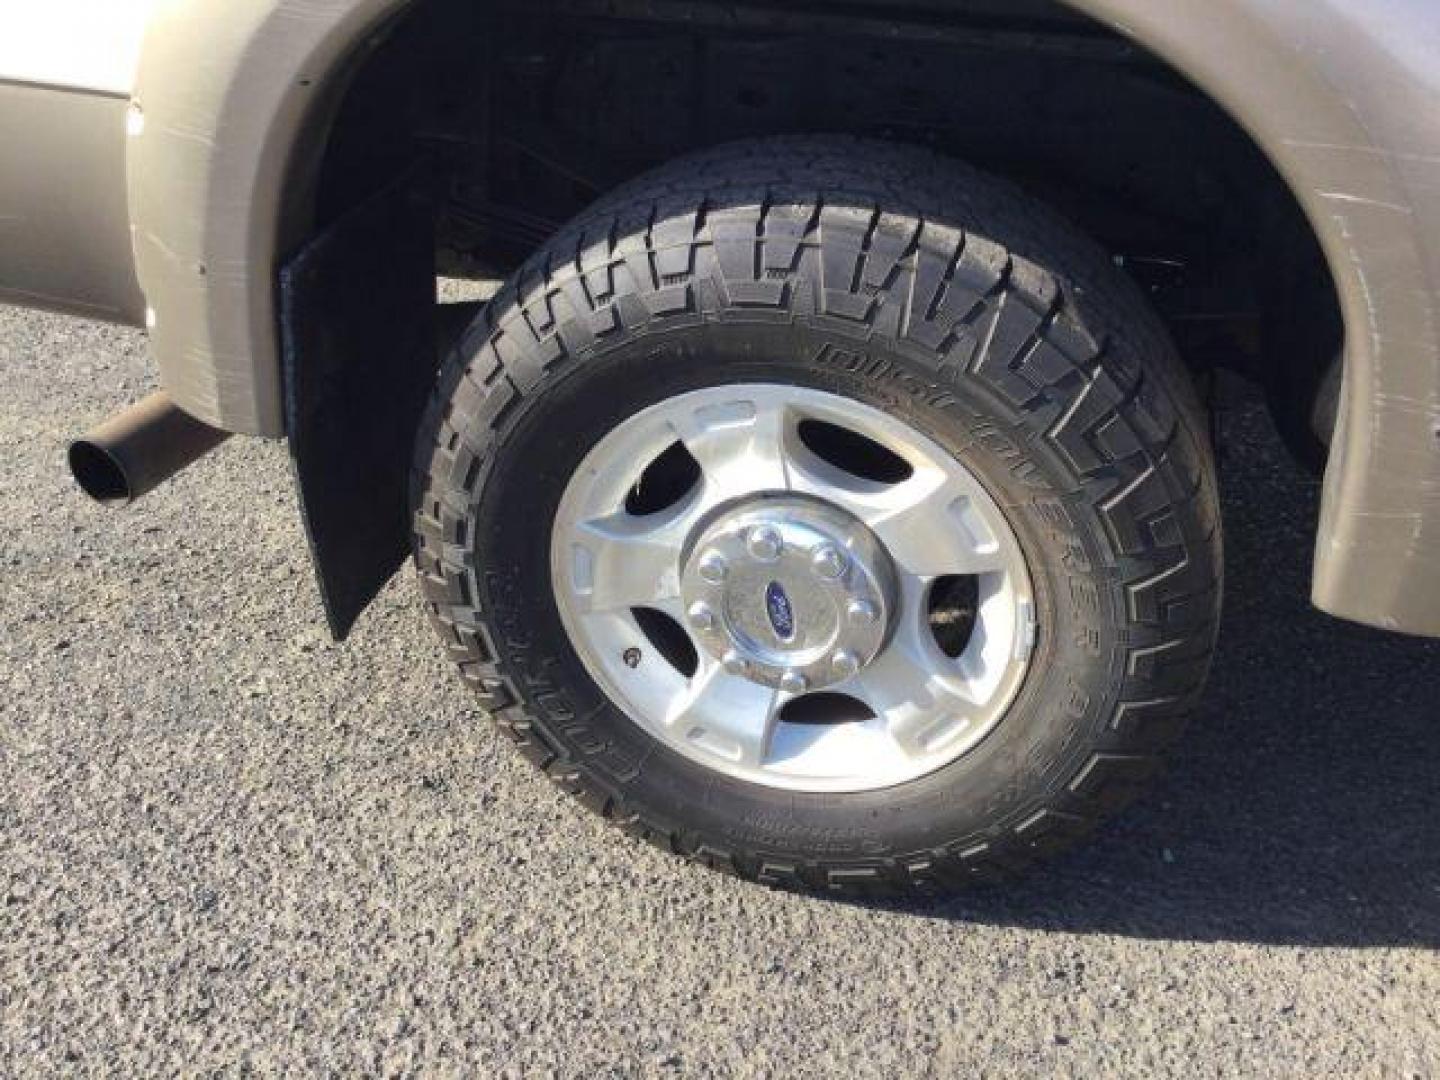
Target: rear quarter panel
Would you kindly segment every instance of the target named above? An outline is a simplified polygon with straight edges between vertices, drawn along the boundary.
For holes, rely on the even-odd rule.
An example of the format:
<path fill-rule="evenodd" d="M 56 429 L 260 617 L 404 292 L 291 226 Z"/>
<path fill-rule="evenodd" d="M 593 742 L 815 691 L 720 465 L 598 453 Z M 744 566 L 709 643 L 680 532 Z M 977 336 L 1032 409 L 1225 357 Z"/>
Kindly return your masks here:
<path fill-rule="evenodd" d="M 134 271 L 125 170 L 127 109 L 152 0 L 0 0 L 0 300 L 140 324 L 145 307 Z"/>

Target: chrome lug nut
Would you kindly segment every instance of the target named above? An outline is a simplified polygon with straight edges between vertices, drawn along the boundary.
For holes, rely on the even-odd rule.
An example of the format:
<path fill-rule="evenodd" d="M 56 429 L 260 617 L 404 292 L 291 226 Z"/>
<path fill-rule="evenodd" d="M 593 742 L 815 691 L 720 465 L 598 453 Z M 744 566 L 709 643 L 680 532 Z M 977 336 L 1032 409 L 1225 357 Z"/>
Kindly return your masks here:
<path fill-rule="evenodd" d="M 715 629 L 717 622 L 715 614 L 709 606 L 703 603 L 696 603 L 689 608 L 688 613 L 690 623 L 697 631 L 708 632 Z"/>
<path fill-rule="evenodd" d="M 722 661 L 723 666 L 725 671 L 734 676 L 744 677 L 750 674 L 750 664 L 744 657 L 733 651 L 726 654 Z"/>
<path fill-rule="evenodd" d="M 784 546 L 783 538 L 777 530 L 769 526 L 757 526 L 750 531 L 748 538 L 748 550 L 752 557 L 761 562 L 774 562 L 780 557 Z"/>
<path fill-rule="evenodd" d="M 786 671 L 780 679 L 780 689 L 787 694 L 794 695 L 804 694 L 809 688 L 808 680 L 801 673 L 794 671 Z"/>
<path fill-rule="evenodd" d="M 840 579 L 846 573 L 849 564 L 845 553 L 835 546 L 827 544 L 816 549 L 812 556 L 812 567 L 817 575 L 823 579 L 832 581 Z"/>
<path fill-rule="evenodd" d="M 858 671 L 860 666 L 859 659 L 855 654 L 845 650 L 835 652 L 831 659 L 831 667 L 836 676 L 843 679 L 854 676 Z"/>
<path fill-rule="evenodd" d="M 728 566 L 723 555 L 717 551 L 710 551 L 703 555 L 699 564 L 699 574 L 702 579 L 711 584 L 718 584 L 724 581 L 728 571 Z"/>
<path fill-rule="evenodd" d="M 857 626 L 866 626 L 873 625 L 879 618 L 879 611 L 872 602 L 865 600 L 854 600 L 847 606 L 847 616 L 851 624 Z"/>

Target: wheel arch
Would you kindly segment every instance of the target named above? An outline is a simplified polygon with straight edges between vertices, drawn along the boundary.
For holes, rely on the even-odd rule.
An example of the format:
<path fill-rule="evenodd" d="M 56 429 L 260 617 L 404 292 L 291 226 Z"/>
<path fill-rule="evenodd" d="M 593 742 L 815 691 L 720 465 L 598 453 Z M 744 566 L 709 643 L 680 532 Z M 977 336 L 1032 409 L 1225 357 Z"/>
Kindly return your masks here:
<path fill-rule="evenodd" d="M 1361 20 L 1342 0 L 1319 0 L 1302 11 L 1273 0 L 1186 0 L 1159 8 L 1148 0 L 1062 0 L 1069 7 L 1131 38 L 1187 76 L 1242 126 L 1286 180 L 1324 251 L 1339 293 L 1346 330 L 1345 376 L 1335 450 L 1328 470 L 1315 585 L 1316 603 L 1337 614 L 1393 628 L 1440 634 L 1440 544 L 1422 542 L 1440 528 L 1440 345 L 1434 299 L 1440 261 L 1423 234 L 1440 235 L 1440 209 L 1410 196 L 1440 172 L 1440 118 L 1428 107 L 1438 89 L 1414 58 L 1410 45 L 1435 38 L 1420 0 L 1384 0 L 1385 13 Z M 278 261 L 310 228 L 319 148 L 360 56 L 386 22 L 418 5 L 412 0 L 348 0 L 320 6 L 297 0 L 168 4 L 147 35 L 136 96 L 147 121 L 130 154 L 130 195 L 136 256 L 165 383 L 190 412 L 228 429 L 272 436 L 283 434 L 275 289 Z"/>
<path fill-rule="evenodd" d="M 1335 615 L 1391 630 L 1440 636 L 1440 364 L 1439 245 L 1426 238 L 1440 235 L 1440 200 L 1415 197 L 1440 182 L 1440 119 L 1432 105 L 1440 93 L 1440 71 L 1433 62 L 1440 35 L 1432 10 L 1418 0 L 1387 0 L 1362 14 L 1342 0 L 1318 0 L 1301 8 L 1279 3 L 1190 1 L 1161 7 L 1142 0 L 1065 0 L 1106 20 L 1175 65 L 1240 122 L 1285 179 L 1322 247 L 1338 293 L 1345 332 L 1342 387 L 1325 482 L 1312 593 L 1316 606 Z"/>
<path fill-rule="evenodd" d="M 213 425 L 245 434 L 281 436 L 283 428 L 276 277 L 281 260 L 304 241 L 311 226 L 315 171 L 328 122 L 364 52 L 379 30 L 414 0 L 349 0 L 319 5 L 303 0 L 203 0 L 165 3 L 148 26 L 133 99 L 144 126 L 133 124 L 127 166 L 133 245 L 154 350 L 165 385 L 183 408 Z"/>

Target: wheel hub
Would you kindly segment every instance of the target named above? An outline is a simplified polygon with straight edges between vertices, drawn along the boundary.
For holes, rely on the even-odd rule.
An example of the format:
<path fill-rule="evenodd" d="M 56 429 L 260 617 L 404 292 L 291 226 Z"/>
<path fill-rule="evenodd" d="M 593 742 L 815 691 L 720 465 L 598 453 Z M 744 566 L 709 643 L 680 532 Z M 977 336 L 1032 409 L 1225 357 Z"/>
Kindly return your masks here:
<path fill-rule="evenodd" d="M 687 619 L 698 642 L 732 674 L 796 695 L 836 685 L 855 675 L 880 653 L 889 633 L 897 601 L 895 572 L 884 547 L 857 518 L 817 500 L 775 495 L 750 497 L 722 513 L 695 535 L 680 581 Z"/>

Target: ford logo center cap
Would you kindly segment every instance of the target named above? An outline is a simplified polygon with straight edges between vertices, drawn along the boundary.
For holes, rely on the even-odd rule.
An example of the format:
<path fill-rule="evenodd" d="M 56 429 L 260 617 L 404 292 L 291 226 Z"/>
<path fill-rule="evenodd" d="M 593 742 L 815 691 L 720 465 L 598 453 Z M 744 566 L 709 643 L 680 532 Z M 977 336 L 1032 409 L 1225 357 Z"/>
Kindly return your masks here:
<path fill-rule="evenodd" d="M 783 642 L 790 642 L 795 637 L 796 627 L 793 606 L 783 586 L 778 582 L 771 582 L 767 588 L 765 597 L 768 619 L 777 638 Z"/>

